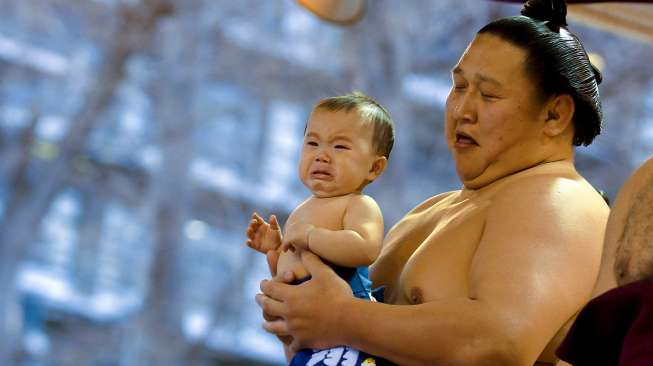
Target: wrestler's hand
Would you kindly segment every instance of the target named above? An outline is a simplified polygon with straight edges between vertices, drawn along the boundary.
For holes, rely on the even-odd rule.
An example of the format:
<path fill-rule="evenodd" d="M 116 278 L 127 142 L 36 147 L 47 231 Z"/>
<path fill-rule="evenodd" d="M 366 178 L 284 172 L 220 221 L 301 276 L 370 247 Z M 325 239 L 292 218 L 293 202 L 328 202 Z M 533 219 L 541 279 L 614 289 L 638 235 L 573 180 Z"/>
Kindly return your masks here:
<path fill-rule="evenodd" d="M 282 243 L 281 232 L 276 216 L 272 214 L 269 218 L 269 223 L 267 222 L 255 212 L 252 216 L 251 220 L 246 231 L 247 237 L 247 245 L 251 248 L 265 254 L 271 250 L 276 250 Z"/>
<path fill-rule="evenodd" d="M 290 347 L 294 352 L 304 348 L 325 348 L 337 346 L 343 343 L 338 332 L 341 312 L 346 311 L 349 302 L 354 301 L 351 290 L 348 284 L 338 276 L 314 254 L 305 251 L 301 253 L 303 264 L 311 276 L 311 280 L 295 286 L 273 281 L 261 281 L 261 288 L 263 294 L 258 294 L 256 298 L 259 305 L 267 315 L 278 319 L 265 321 L 263 326 L 268 332 L 281 336 L 291 335 L 293 339 Z"/>
<path fill-rule="evenodd" d="M 289 271 L 284 273 L 281 277 L 277 278 L 276 276 L 277 272 L 277 265 L 279 258 L 279 252 L 272 250 L 267 253 L 266 257 L 268 264 L 270 273 L 274 280 L 289 283 L 293 282 L 295 280 L 294 273 Z M 283 344 L 285 349 L 289 347 L 293 340 L 292 336 L 277 335 L 277 337 Z M 281 319 L 268 314 L 263 310 L 262 315 L 265 321 L 273 321 Z M 286 351 L 289 361 L 293 355 Z"/>
<path fill-rule="evenodd" d="M 309 250 L 309 241 L 308 239 L 310 231 L 315 228 L 313 225 L 300 222 L 295 223 L 287 226 L 280 250 L 282 251 L 286 251 L 289 249 L 293 251 L 300 250 Z"/>

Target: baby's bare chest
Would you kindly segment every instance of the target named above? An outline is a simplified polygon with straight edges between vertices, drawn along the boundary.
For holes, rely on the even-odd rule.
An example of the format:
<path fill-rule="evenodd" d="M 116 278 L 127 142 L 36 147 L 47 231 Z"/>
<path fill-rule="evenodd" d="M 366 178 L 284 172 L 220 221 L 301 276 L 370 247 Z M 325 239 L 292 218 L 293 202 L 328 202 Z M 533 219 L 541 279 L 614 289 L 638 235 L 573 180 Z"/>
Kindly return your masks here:
<path fill-rule="evenodd" d="M 313 198 L 306 201 L 296 208 L 291 214 L 286 222 L 286 226 L 301 222 L 310 224 L 322 228 L 333 230 L 343 230 L 343 220 L 349 201 L 349 196 L 341 196 L 343 197 L 325 198 Z"/>

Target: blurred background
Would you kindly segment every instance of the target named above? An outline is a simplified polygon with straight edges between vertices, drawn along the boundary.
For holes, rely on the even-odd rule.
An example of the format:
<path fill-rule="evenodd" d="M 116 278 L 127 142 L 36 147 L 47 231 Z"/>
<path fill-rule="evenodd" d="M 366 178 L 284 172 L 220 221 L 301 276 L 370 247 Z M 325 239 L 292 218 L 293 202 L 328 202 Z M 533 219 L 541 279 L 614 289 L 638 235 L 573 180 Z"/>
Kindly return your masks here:
<path fill-rule="evenodd" d="M 305 120 L 313 104 L 321 98 L 360 89 L 385 105 L 396 120 L 397 141 L 387 172 L 366 190 L 381 205 L 388 228 L 413 206 L 432 195 L 460 187 L 443 139 L 443 104 L 450 85 L 449 71 L 477 30 L 491 19 L 518 13 L 519 5 L 479 0 L 375 0 L 344 27 L 311 13 L 305 3 L 288 0 L 0 0 L 0 329 L 0 365 L 40 366 L 97 365 L 282 365 L 282 351 L 275 338 L 264 333 L 254 296 L 268 269 L 263 256 L 246 249 L 244 232 L 252 211 L 278 214 L 282 220 L 307 194 L 295 173 Z M 603 71 L 604 132 L 591 147 L 577 149 L 577 168 L 592 184 L 612 198 L 631 171 L 653 152 L 653 42 L 644 23 L 644 33 L 620 32 L 571 16 L 570 29 L 578 34 Z"/>

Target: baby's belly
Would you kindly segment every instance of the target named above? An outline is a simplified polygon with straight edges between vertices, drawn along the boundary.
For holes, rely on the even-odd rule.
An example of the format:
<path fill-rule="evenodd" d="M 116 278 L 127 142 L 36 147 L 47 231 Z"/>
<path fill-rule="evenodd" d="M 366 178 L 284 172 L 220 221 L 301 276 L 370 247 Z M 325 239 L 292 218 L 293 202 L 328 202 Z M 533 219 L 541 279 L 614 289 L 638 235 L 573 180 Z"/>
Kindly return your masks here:
<path fill-rule="evenodd" d="M 281 254 L 277 267 L 277 275 L 280 276 L 286 272 L 292 272 L 297 280 L 307 278 L 309 274 L 301 262 L 301 258 L 297 252 L 292 252 L 290 250 Z"/>

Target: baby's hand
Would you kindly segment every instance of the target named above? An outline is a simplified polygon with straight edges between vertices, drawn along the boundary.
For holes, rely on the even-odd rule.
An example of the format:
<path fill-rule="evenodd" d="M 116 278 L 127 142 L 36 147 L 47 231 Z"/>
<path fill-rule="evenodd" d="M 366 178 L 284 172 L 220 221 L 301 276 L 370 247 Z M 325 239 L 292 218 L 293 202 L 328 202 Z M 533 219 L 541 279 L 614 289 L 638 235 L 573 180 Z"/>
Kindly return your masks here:
<path fill-rule="evenodd" d="M 281 231 L 277 219 L 275 215 L 271 215 L 269 219 L 269 223 L 267 222 L 256 213 L 254 213 L 247 229 L 246 232 L 248 238 L 247 245 L 251 248 L 265 254 L 266 253 L 271 250 L 276 250 L 281 244 Z"/>
<path fill-rule="evenodd" d="M 314 225 L 298 222 L 286 227 L 286 234 L 283 240 L 281 247 L 281 251 L 286 251 L 289 249 L 293 251 L 298 250 L 309 250 L 309 244 L 308 239 L 310 231 L 314 229 Z"/>

